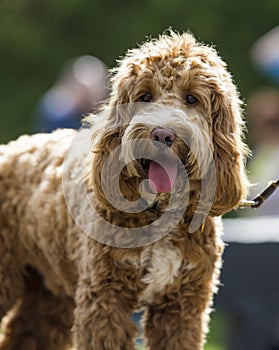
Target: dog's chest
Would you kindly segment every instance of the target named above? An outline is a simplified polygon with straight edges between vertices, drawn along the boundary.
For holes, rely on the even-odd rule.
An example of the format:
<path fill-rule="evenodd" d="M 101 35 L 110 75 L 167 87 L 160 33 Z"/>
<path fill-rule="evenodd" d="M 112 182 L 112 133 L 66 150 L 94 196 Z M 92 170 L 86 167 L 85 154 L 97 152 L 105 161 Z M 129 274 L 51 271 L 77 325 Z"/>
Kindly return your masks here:
<path fill-rule="evenodd" d="M 165 288 L 169 285 L 173 284 L 176 276 L 177 276 L 182 263 L 182 257 L 181 253 L 178 248 L 175 248 L 172 243 L 168 242 L 163 244 L 159 243 L 147 248 L 142 252 L 141 257 L 141 265 L 144 267 L 145 273 L 141 280 L 146 286 L 140 298 L 140 302 L 144 304 L 152 302 L 153 298 L 156 293 L 164 292 Z"/>

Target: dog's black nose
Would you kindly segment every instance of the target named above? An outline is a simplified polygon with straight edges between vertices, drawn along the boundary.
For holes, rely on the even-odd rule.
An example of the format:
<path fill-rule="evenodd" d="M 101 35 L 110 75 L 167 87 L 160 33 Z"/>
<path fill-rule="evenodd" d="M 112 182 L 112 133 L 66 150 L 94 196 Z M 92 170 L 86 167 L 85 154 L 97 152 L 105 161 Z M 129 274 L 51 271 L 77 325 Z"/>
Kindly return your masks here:
<path fill-rule="evenodd" d="M 155 141 L 161 142 L 165 144 L 169 147 L 171 147 L 176 137 L 175 133 L 171 130 L 167 128 L 156 127 L 152 132 L 151 135 L 151 139 Z"/>

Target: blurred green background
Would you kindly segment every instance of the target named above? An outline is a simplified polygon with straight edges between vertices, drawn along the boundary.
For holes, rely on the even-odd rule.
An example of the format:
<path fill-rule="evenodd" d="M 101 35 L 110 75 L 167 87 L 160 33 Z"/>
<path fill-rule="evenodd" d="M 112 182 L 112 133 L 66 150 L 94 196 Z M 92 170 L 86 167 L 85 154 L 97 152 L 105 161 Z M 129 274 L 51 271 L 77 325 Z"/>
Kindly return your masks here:
<path fill-rule="evenodd" d="M 180 31 L 191 30 L 197 38 L 207 43 L 214 43 L 221 55 L 227 62 L 244 99 L 259 85 L 270 83 L 254 69 L 249 56 L 249 48 L 258 37 L 279 23 L 279 0 L 256 1 L 252 0 L 192 0 L 143 0 L 139 2 L 124 0 L 120 1 L 106 0 L 98 1 L 90 0 L 0 0 L 0 77 L 1 81 L 0 92 L 0 142 L 5 142 L 21 134 L 32 130 L 32 117 L 36 103 L 45 91 L 52 85 L 65 61 L 78 55 L 89 54 L 99 57 L 110 67 L 114 66 L 117 58 L 124 54 L 126 50 L 143 41 L 146 36 L 155 36 L 169 27 Z"/>

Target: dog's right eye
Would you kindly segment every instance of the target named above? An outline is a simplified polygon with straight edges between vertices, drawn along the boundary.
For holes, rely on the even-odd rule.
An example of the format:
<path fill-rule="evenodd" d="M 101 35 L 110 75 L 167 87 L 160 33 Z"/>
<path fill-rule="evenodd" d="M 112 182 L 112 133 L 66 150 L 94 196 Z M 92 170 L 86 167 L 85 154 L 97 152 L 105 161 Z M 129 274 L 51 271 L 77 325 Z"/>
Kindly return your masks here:
<path fill-rule="evenodd" d="M 147 93 L 143 94 L 141 97 L 140 95 L 140 99 L 144 102 L 150 102 L 152 100 L 152 96 L 151 93 Z"/>
<path fill-rule="evenodd" d="M 198 101 L 198 99 L 194 96 L 190 94 L 189 93 L 186 97 L 186 103 L 190 105 L 196 104 Z"/>

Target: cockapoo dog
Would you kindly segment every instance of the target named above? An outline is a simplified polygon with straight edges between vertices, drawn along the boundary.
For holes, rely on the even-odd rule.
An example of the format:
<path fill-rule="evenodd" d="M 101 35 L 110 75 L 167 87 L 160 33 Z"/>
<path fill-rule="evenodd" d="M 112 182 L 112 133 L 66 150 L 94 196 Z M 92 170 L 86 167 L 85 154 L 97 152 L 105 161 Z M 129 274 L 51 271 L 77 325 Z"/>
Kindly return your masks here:
<path fill-rule="evenodd" d="M 99 114 L 87 117 L 87 127 L 77 133 L 72 130 L 59 130 L 52 133 L 25 136 L 0 147 L 0 314 L 1 319 L 10 311 L 0 349 L 49 350 L 67 349 L 73 346 L 80 350 L 133 350 L 137 328 L 130 318 L 133 312 L 145 307 L 143 322 L 147 350 L 198 350 L 203 349 L 213 294 L 217 288 L 223 247 L 219 217 L 237 206 L 246 195 L 247 184 L 243 164 L 246 154 L 246 148 L 242 141 L 241 103 L 235 86 L 225 64 L 213 48 L 199 43 L 189 33 L 179 34 L 171 32 L 129 51 L 113 72 L 111 96 Z"/>

